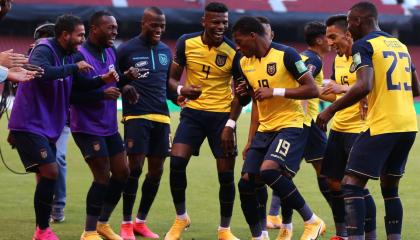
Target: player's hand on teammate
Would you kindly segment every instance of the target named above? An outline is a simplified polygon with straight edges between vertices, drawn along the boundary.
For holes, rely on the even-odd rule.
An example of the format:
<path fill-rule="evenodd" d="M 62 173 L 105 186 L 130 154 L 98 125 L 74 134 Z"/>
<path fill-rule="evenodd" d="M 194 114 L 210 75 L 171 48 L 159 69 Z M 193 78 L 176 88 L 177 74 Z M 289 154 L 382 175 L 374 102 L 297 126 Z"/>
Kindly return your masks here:
<path fill-rule="evenodd" d="M 110 87 L 106 89 L 105 89 L 103 93 L 104 93 L 104 98 L 108 100 L 117 100 L 119 97 L 121 93 L 120 92 L 118 88 L 114 87 Z"/>
<path fill-rule="evenodd" d="M 326 86 L 322 88 L 321 93 L 321 95 L 335 94 L 339 94 L 344 93 L 347 91 L 348 87 L 345 85 L 337 84 L 336 82 L 332 81 L 330 81 Z"/>
<path fill-rule="evenodd" d="M 138 102 L 139 96 L 138 92 L 136 91 L 135 87 L 134 87 L 130 85 L 125 85 L 122 89 L 122 94 L 123 98 L 127 99 L 130 105 L 131 104 L 136 104 Z"/>
<path fill-rule="evenodd" d="M 43 76 L 44 74 L 44 69 L 38 66 L 30 64 L 25 64 L 24 63 L 23 68 L 29 71 L 31 71 L 35 72 L 35 78 L 39 78 Z"/>
<path fill-rule="evenodd" d="M 202 92 L 201 85 L 190 85 L 188 86 L 184 86 L 180 91 L 181 95 L 189 99 L 193 100 L 198 99 Z"/>
<path fill-rule="evenodd" d="M 180 95 L 180 96 L 177 97 L 177 105 L 181 107 L 182 109 L 186 104 L 188 99 L 185 97 Z"/>
<path fill-rule="evenodd" d="M 328 123 L 334 115 L 334 112 L 330 109 L 332 108 L 328 107 L 317 116 L 316 123 L 321 130 L 325 132 L 327 131 L 327 127 Z"/>
<path fill-rule="evenodd" d="M 221 135 L 221 139 L 222 149 L 224 150 L 224 154 L 227 156 L 231 155 L 233 153 L 235 145 L 234 138 L 234 129 L 228 126 L 225 126 L 223 130 Z"/>
<path fill-rule="evenodd" d="M 76 63 L 77 66 L 79 71 L 84 72 L 88 72 L 95 69 L 94 68 L 94 67 L 90 65 L 90 64 L 83 60 L 84 61 L 80 61 Z"/>
<path fill-rule="evenodd" d="M 366 97 L 361 100 L 360 100 L 359 104 L 360 116 L 362 120 L 365 120 L 367 116 L 368 108 L 368 101 Z"/>
<path fill-rule="evenodd" d="M 0 52 L 0 65 L 1 65 L 7 68 L 21 67 L 25 64 L 28 63 L 28 59 L 25 55 L 13 52 L 13 49 L 8 50 L 3 52 Z"/>
<path fill-rule="evenodd" d="M 243 81 L 238 84 L 238 85 L 235 89 L 235 94 L 239 95 L 240 96 L 248 96 L 249 94 L 247 86 L 247 83 L 244 81 Z"/>
<path fill-rule="evenodd" d="M 255 99 L 259 101 L 273 97 L 273 88 L 263 87 L 261 87 L 255 91 Z"/>
<path fill-rule="evenodd" d="M 249 149 L 251 145 L 251 142 L 247 142 L 247 143 L 244 148 L 242 152 L 242 159 L 245 160 L 246 160 L 246 157 Z"/>
<path fill-rule="evenodd" d="M 13 67 L 15 68 L 10 68 L 8 74 L 7 78 L 9 81 L 16 82 L 24 82 L 29 81 L 35 78 L 37 72 L 33 71 L 29 71 L 21 67 Z"/>
<path fill-rule="evenodd" d="M 108 84 L 109 83 L 114 83 L 119 81 L 119 76 L 117 72 L 113 69 L 111 70 L 107 73 L 101 76 L 103 81 Z"/>
<path fill-rule="evenodd" d="M 138 79 L 140 75 L 140 73 L 139 69 L 134 67 L 130 67 L 129 69 L 124 72 L 124 75 L 130 79 L 133 80 Z"/>

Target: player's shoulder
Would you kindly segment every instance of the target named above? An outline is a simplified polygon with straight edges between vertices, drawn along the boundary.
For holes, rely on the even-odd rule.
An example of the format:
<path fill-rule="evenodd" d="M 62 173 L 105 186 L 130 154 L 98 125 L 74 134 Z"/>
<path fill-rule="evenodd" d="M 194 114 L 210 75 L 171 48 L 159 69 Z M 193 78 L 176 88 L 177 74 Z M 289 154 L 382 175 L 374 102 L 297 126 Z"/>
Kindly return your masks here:
<path fill-rule="evenodd" d="M 141 48 L 142 46 L 140 38 L 138 36 L 133 38 L 132 38 L 122 43 L 117 47 L 117 51 L 122 51 L 130 49 L 135 47 L 136 48 Z"/>
<path fill-rule="evenodd" d="M 224 40 L 223 40 L 226 45 L 235 51 L 236 51 L 236 46 L 233 42 L 232 40 L 225 36 L 224 35 Z"/>
<path fill-rule="evenodd" d="M 201 36 L 202 32 L 192 32 L 194 33 L 189 33 L 181 35 L 182 36 L 178 38 L 178 42 L 184 42 L 188 40 L 196 38 Z"/>
<path fill-rule="evenodd" d="M 320 57 L 316 52 L 310 50 L 306 50 L 302 52 L 299 54 L 306 57 L 305 63 L 306 62 L 311 62 L 312 64 L 316 63 L 318 65 L 322 65 L 322 61 Z"/>

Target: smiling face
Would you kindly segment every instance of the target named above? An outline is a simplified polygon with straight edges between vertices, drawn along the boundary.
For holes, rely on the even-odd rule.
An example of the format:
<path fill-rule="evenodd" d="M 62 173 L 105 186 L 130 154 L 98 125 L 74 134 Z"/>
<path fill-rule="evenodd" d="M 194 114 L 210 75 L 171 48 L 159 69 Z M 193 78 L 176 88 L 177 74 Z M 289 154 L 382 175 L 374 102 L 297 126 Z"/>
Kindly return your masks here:
<path fill-rule="evenodd" d="M 145 37 L 152 45 L 154 45 L 158 44 L 161 39 L 162 34 L 165 32 L 166 24 L 165 15 L 156 13 L 151 11 L 149 11 L 144 14 L 142 21 L 142 31 L 141 35 Z"/>
<path fill-rule="evenodd" d="M 211 41 L 214 45 L 218 45 L 222 43 L 224 35 L 228 28 L 228 12 L 223 13 L 206 11 L 202 21 L 202 25 L 204 28 L 204 35 L 205 33 L 207 39 Z"/>
<path fill-rule="evenodd" d="M 117 35 L 118 26 L 116 20 L 113 16 L 102 16 L 97 26 L 93 25 L 92 28 L 92 33 L 93 35 L 97 40 L 99 44 L 105 47 L 109 47 L 113 46 L 115 40 Z"/>
<path fill-rule="evenodd" d="M 336 51 L 336 52 L 339 56 L 343 56 L 351 47 L 351 42 L 350 33 L 348 32 L 336 25 L 332 25 L 327 27 L 326 31 L 326 35 L 328 39 L 328 42 L 332 49 Z"/>
<path fill-rule="evenodd" d="M 80 25 L 76 25 L 73 31 L 69 33 L 69 32 L 64 31 L 63 34 L 63 38 L 65 42 L 65 49 L 70 52 L 72 53 L 77 52 L 78 49 L 80 45 L 84 42 L 85 38 L 85 29 L 83 24 L 78 24 Z"/>

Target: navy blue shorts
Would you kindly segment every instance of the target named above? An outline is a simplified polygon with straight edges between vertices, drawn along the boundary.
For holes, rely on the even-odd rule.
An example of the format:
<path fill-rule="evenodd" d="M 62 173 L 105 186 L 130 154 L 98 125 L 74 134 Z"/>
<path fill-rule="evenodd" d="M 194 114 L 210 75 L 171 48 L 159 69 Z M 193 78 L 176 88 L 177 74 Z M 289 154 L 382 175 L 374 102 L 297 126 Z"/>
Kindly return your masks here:
<path fill-rule="evenodd" d="M 149 156 L 165 157 L 169 155 L 171 146 L 170 128 L 169 124 L 157 122 L 138 118 L 140 119 L 133 119 L 125 121 L 124 126 L 124 139 L 128 156 L 129 155 L 134 154 L 143 154 Z"/>
<path fill-rule="evenodd" d="M 229 113 L 221 112 L 212 112 L 197 110 L 189 108 L 185 108 L 181 111 L 180 120 L 174 139 L 173 144 L 182 143 L 191 146 L 193 151 L 194 155 L 198 155 L 201 145 L 206 137 L 207 138 L 212 152 L 215 158 L 221 158 L 225 156 L 221 143 L 221 134 L 229 117 Z M 235 145 L 234 150 L 230 155 L 237 156 L 236 138 L 235 136 Z"/>
<path fill-rule="evenodd" d="M 400 177 L 403 175 L 409 152 L 415 140 L 416 132 L 389 133 L 372 136 L 371 137 L 369 129 L 358 137 L 355 142 L 349 156 L 349 160 L 346 168 L 346 172 L 355 174 L 374 179 L 378 179 L 380 176 L 385 175 Z"/>
<path fill-rule="evenodd" d="M 111 157 L 124 151 L 124 144 L 121 137 L 118 132 L 114 134 L 109 136 L 100 136 L 83 133 L 72 133 L 73 137 L 83 156 L 87 160 L 94 158 L 103 157 Z"/>
<path fill-rule="evenodd" d="M 296 174 L 299 168 L 305 146 L 307 136 L 302 128 L 286 128 L 276 132 L 268 132 L 270 133 L 257 132 L 253 139 L 242 168 L 242 173 L 246 173 L 259 174 L 261 165 L 264 160 L 271 160 L 277 162 L 281 168 L 287 171 L 293 176 Z"/>
<path fill-rule="evenodd" d="M 355 141 L 360 134 L 358 133 L 351 133 L 341 132 L 330 130 L 327 145 L 322 164 L 321 174 L 329 178 L 341 181 L 344 176 L 346 167 L 351 149 Z"/>
<path fill-rule="evenodd" d="M 56 162 L 56 147 L 55 143 L 50 142 L 47 138 L 41 135 L 36 134 L 28 132 L 15 131 L 11 131 L 11 134 L 14 139 L 14 142 L 22 162 L 27 172 L 38 172 L 38 166 L 51 163 Z"/>
<path fill-rule="evenodd" d="M 315 123 L 313 120 L 310 127 L 304 125 L 304 131 L 307 131 L 307 141 L 304 152 L 303 157 L 305 161 L 309 163 L 322 160 L 326 149 L 327 142 L 327 138 L 326 133 L 321 130 Z"/>

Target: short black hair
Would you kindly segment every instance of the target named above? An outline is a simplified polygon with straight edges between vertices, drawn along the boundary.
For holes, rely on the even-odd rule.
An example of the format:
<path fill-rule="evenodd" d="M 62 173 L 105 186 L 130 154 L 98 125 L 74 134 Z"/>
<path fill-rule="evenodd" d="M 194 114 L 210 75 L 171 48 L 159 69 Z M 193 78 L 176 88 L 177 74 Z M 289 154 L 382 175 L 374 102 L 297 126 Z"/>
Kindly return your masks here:
<path fill-rule="evenodd" d="M 338 27 L 344 31 L 347 31 L 348 24 L 347 21 L 347 15 L 343 14 L 337 14 L 339 15 L 334 15 L 330 17 L 326 20 L 326 26 L 328 27 L 334 25 Z"/>
<path fill-rule="evenodd" d="M 326 25 L 320 22 L 314 21 L 306 24 L 304 28 L 304 38 L 306 43 L 310 46 L 311 46 L 315 45 L 316 41 L 316 37 L 317 38 L 326 34 Z"/>
<path fill-rule="evenodd" d="M 34 40 L 37 40 L 41 38 L 45 38 L 54 37 L 54 33 L 55 25 L 54 23 L 47 22 L 39 25 L 38 25 L 34 31 Z"/>
<path fill-rule="evenodd" d="M 258 16 L 254 17 L 261 23 L 263 24 L 267 24 L 270 25 L 270 21 L 267 17 L 263 16 Z"/>
<path fill-rule="evenodd" d="M 55 37 L 57 38 L 61 36 L 62 32 L 66 31 L 70 33 L 71 32 L 73 32 L 78 25 L 83 25 L 83 21 L 78 17 L 70 14 L 66 14 L 58 17 L 56 21 L 54 30 L 55 32 Z"/>
<path fill-rule="evenodd" d="M 241 17 L 234 25 L 233 28 L 233 32 L 239 32 L 243 34 L 249 34 L 253 32 L 261 36 L 264 36 L 265 32 L 264 27 L 263 27 L 261 22 L 254 17 L 248 16 L 243 16 L 245 17 Z"/>
<path fill-rule="evenodd" d="M 95 26 L 99 24 L 100 20 L 103 16 L 111 16 L 109 17 L 113 16 L 110 12 L 103 10 L 99 11 L 98 11 L 93 14 L 90 19 L 90 25 L 95 25 Z"/>
<path fill-rule="evenodd" d="M 351 7 L 350 10 L 357 10 L 362 11 L 365 15 L 365 17 L 373 17 L 376 21 L 378 18 L 378 12 L 376 6 L 372 3 L 370 2 L 364 1 L 356 4 Z"/>
<path fill-rule="evenodd" d="M 150 11 L 158 15 L 164 15 L 163 11 L 159 8 L 155 6 L 153 6 L 145 8 L 144 13 L 148 11 Z"/>
<path fill-rule="evenodd" d="M 205 10 L 207 12 L 211 12 L 224 13 L 228 12 L 228 8 L 225 4 L 218 2 L 211 2 L 206 5 Z"/>

